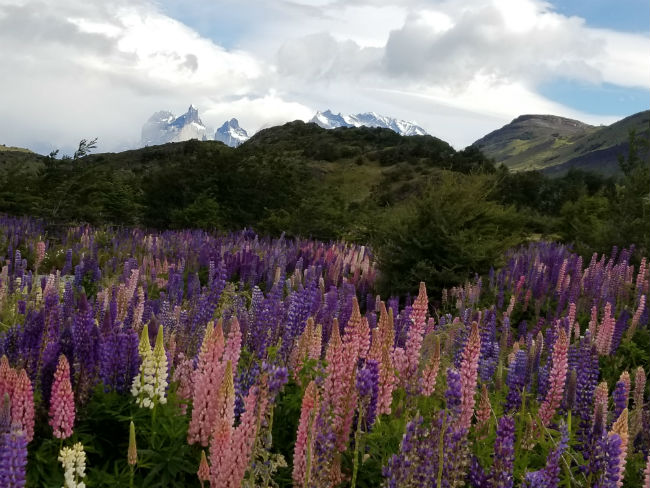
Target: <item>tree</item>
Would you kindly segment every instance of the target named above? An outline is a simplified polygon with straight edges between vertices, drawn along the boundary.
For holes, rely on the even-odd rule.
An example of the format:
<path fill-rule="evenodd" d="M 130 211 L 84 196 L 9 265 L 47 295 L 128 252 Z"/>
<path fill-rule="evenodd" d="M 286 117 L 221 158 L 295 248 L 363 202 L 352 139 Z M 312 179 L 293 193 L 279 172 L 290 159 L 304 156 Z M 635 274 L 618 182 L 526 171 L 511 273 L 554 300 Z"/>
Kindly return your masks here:
<path fill-rule="evenodd" d="M 89 141 L 83 139 L 80 141 L 78 149 L 74 152 L 73 158 L 75 160 L 83 157 L 89 154 L 92 150 L 96 148 L 98 139 L 97 137 Z"/>

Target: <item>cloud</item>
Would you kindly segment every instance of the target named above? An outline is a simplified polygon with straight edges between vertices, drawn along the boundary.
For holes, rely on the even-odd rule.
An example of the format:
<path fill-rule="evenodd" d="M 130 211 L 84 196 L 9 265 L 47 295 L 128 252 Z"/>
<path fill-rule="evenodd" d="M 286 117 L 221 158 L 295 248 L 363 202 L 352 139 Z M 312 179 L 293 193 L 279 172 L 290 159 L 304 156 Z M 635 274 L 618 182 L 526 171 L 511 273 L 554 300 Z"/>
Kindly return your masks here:
<path fill-rule="evenodd" d="M 178 0 L 108 0 L 104 2 L 0 0 L 0 66 L 0 133 L 4 143 L 31 147 L 46 152 L 56 147 L 72 147 L 78 139 L 99 136 L 101 150 L 117 150 L 137 144 L 141 126 L 153 112 L 166 109 L 178 114 L 192 102 L 199 107 L 203 121 L 215 127 L 235 116 L 248 131 L 294 119 L 309 119 L 315 110 L 329 108 L 346 113 L 372 110 L 417 122 L 434 134 L 461 147 L 523 112 L 552 113 L 578 118 L 592 123 L 609 122 L 613 117 L 599 117 L 569 109 L 538 94 L 537 87 L 559 78 L 597 85 L 604 82 L 624 87 L 650 87 L 650 67 L 646 60 L 650 42 L 645 36 L 589 27 L 582 18 L 560 15 L 551 4 L 538 0 L 357 0 L 281 0 L 270 2 L 259 0 L 195 0 L 189 3 Z"/>

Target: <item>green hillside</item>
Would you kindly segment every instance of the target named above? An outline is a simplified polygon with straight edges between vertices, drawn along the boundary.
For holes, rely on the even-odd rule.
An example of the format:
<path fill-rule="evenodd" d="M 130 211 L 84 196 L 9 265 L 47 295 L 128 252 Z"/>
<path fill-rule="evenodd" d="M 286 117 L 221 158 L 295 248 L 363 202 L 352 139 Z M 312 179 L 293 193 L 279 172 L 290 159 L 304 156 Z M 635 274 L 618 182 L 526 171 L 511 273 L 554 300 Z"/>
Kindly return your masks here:
<path fill-rule="evenodd" d="M 650 111 L 643 111 L 608 126 L 595 127 L 575 120 L 549 115 L 524 115 L 517 118 L 510 123 L 476 141 L 473 145 L 481 150 L 489 157 L 515 171 L 542 170 L 553 175 L 565 174 L 570 168 L 583 169 L 609 175 L 618 173 L 617 157 L 628 152 L 628 134 L 632 128 L 638 135 L 646 137 L 650 134 Z"/>

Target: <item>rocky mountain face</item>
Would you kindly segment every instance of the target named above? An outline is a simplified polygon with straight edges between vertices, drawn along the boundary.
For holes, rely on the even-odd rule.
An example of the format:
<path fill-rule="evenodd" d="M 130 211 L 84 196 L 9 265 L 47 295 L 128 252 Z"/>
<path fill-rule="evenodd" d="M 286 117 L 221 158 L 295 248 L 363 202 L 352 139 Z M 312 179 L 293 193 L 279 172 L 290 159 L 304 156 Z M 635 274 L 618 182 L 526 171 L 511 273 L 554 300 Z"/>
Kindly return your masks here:
<path fill-rule="evenodd" d="M 381 115 L 374 112 L 361 113 L 350 115 L 335 114 L 329 110 L 322 112 L 318 111 L 313 118 L 309 121 L 327 129 L 331 129 L 341 127 L 377 127 L 390 129 L 403 136 L 420 135 L 427 135 L 427 132 L 421 127 L 411 122 Z"/>
<path fill-rule="evenodd" d="M 214 140 L 222 142 L 231 147 L 237 147 L 249 139 L 249 136 L 246 130 L 240 127 L 237 119 L 235 117 L 224 123 L 214 134 Z"/>
<path fill-rule="evenodd" d="M 208 130 L 199 117 L 197 108 L 190 104 L 187 112 L 181 116 L 175 117 L 170 111 L 162 111 L 154 113 L 144 125 L 142 129 L 141 142 L 141 146 L 147 146 L 164 144 L 170 142 L 179 142 L 193 139 L 204 140 L 208 140 Z"/>

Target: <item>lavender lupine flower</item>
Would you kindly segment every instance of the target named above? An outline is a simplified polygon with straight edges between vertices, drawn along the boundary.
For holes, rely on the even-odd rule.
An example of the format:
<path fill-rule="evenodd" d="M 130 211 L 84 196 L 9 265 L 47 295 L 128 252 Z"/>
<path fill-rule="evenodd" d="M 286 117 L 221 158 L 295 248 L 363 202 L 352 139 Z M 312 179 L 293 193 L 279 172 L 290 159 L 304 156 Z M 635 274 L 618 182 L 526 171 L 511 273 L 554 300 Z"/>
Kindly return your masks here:
<path fill-rule="evenodd" d="M 499 419 L 497 427 L 494 451 L 494 463 L 491 474 L 492 488 L 512 488 L 513 484 L 514 451 L 515 431 L 515 426 L 514 419 L 509 416 L 504 416 Z"/>
<path fill-rule="evenodd" d="M 478 459 L 476 456 L 472 456 L 468 475 L 469 481 L 469 485 L 474 488 L 491 488 L 490 478 L 480 464 Z"/>
<path fill-rule="evenodd" d="M 577 433 L 577 448 L 583 453 L 583 457 L 586 457 L 588 451 L 586 448 L 589 444 L 588 439 L 591 428 L 591 424 L 593 411 L 593 398 L 599 375 L 599 367 L 598 354 L 588 332 L 580 342 L 577 352 L 576 400 L 575 404 L 574 413 L 578 416 L 579 420 Z"/>
<path fill-rule="evenodd" d="M 368 360 L 362 369 L 357 374 L 356 384 L 360 399 L 365 408 L 363 419 L 366 426 L 366 430 L 369 430 L 375 421 L 376 413 L 379 384 L 379 369 L 377 361 L 373 360 Z"/>
<path fill-rule="evenodd" d="M 425 458 L 425 466 L 423 466 L 421 455 L 425 453 L 421 451 L 426 444 L 427 431 L 423 424 L 423 418 L 419 415 L 406 424 L 406 429 L 400 446 L 400 450 L 398 454 L 394 454 L 383 469 L 383 474 L 385 478 L 383 486 L 387 488 L 413 488 L 421 486 L 434 486 L 426 482 L 432 477 L 422 470 L 427 464 L 432 468 L 434 464 L 433 457 Z M 433 451 L 429 453 L 433 455 Z"/>

